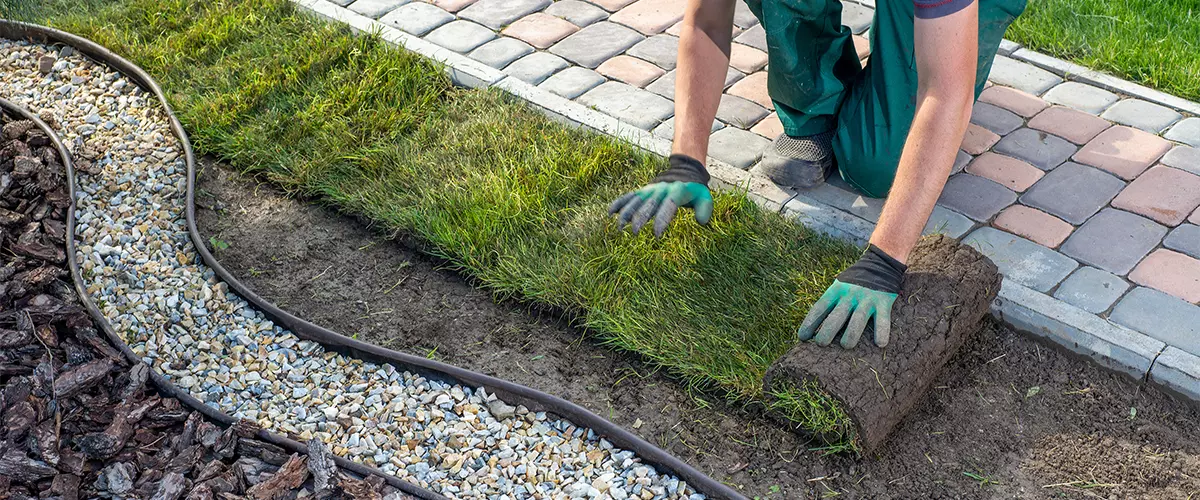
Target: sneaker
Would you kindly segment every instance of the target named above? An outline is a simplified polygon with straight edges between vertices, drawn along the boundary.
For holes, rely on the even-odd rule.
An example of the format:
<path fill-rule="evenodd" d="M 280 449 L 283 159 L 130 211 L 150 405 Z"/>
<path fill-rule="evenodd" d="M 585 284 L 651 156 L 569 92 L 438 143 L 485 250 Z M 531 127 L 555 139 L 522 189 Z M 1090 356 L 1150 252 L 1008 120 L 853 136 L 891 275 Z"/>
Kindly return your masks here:
<path fill-rule="evenodd" d="M 806 137 L 794 138 L 785 134 L 778 137 L 763 155 L 762 161 L 751 172 L 764 175 L 780 186 L 802 189 L 807 189 L 820 185 L 832 173 L 833 165 L 832 142 L 834 130 Z"/>

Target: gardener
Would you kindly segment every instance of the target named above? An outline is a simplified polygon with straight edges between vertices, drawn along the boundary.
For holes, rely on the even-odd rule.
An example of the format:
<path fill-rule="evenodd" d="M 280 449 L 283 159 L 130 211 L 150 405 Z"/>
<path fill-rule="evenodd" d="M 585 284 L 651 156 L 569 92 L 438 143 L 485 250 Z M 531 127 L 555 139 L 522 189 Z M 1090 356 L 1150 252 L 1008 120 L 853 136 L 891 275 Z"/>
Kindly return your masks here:
<path fill-rule="evenodd" d="M 828 346 L 842 329 L 841 346 L 852 349 L 873 321 L 874 343 L 883 348 L 888 342 L 891 308 L 899 293 L 908 255 L 920 236 L 949 175 L 970 119 L 973 101 L 982 90 L 1006 28 L 1024 10 L 1025 0 L 879 0 L 870 34 L 871 55 L 865 69 L 861 67 L 848 29 L 840 24 L 842 6 L 839 0 L 746 0 L 765 30 L 769 53 L 768 88 L 785 133 L 774 142 L 756 169 L 778 184 L 799 189 L 816 187 L 836 168 L 844 180 L 867 197 L 888 197 L 867 249 L 859 261 L 841 273 L 806 316 L 799 329 L 799 338 Z M 610 208 L 622 225 L 629 222 L 636 232 L 652 218 L 656 237 L 664 232 L 680 206 L 693 208 L 698 223 L 707 224 L 714 207 L 702 158 L 706 158 L 710 129 L 718 107 L 729 59 L 735 0 L 689 0 L 682 26 L 677 67 L 675 128 L 670 168 L 645 187 L 618 198 Z"/>

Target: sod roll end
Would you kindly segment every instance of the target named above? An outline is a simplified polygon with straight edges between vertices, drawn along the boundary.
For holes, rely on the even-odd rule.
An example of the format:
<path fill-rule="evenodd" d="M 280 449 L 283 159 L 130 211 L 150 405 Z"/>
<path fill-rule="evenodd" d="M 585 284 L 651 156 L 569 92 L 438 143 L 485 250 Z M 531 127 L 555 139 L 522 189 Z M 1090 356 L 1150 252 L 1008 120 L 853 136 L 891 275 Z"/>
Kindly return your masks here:
<path fill-rule="evenodd" d="M 911 254 L 901 293 L 895 304 L 890 342 L 886 349 L 880 349 L 865 337 L 856 349 L 846 350 L 836 344 L 824 348 L 811 342 L 801 342 L 770 366 L 764 380 L 765 394 L 774 398 L 773 407 L 810 407 L 809 411 L 799 412 L 800 419 L 792 418 L 799 426 L 827 440 L 831 430 L 844 439 L 852 433 L 855 447 L 864 453 L 876 450 L 905 416 L 923 397 L 945 364 L 979 328 L 1000 288 L 1001 278 L 994 263 L 974 249 L 946 236 L 938 235 L 923 238 Z"/>

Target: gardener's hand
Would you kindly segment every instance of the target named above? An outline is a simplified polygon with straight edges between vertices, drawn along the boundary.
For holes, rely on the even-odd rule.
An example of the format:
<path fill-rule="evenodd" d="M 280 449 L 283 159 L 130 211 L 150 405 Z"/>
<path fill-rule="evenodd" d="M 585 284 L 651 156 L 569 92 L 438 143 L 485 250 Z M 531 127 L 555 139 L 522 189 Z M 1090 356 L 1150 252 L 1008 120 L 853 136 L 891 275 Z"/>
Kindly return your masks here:
<path fill-rule="evenodd" d="M 694 210 L 697 222 L 703 225 L 707 224 L 713 211 L 713 198 L 707 186 L 710 176 L 700 161 L 685 155 L 673 154 L 669 159 L 671 167 L 643 188 L 624 194 L 612 203 L 609 208 L 609 214 L 618 214 L 619 228 L 630 223 L 635 234 L 652 218 L 654 219 L 654 233 L 656 237 L 661 237 L 675 216 L 679 207 L 688 207 Z"/>
<path fill-rule="evenodd" d="M 850 350 L 857 345 L 870 320 L 874 317 L 874 343 L 881 348 L 888 344 L 890 331 L 890 312 L 900 290 L 906 266 L 873 245 L 869 245 L 867 251 L 854 265 L 843 271 L 807 314 L 798 332 L 799 339 L 805 341 L 814 338 L 819 345 L 828 346 L 845 324 L 845 330 L 841 338 L 841 346 Z"/>

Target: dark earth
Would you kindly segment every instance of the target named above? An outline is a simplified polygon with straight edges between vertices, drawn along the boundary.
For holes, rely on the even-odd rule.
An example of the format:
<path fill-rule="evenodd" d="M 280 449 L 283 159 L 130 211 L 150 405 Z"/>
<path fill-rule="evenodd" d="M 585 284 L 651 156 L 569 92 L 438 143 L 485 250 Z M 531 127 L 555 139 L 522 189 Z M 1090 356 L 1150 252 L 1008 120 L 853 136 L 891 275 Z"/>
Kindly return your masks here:
<path fill-rule="evenodd" d="M 831 456 L 809 449 L 816 446 L 750 409 L 727 405 L 720 396 L 688 392 L 676 381 L 628 353 L 615 352 L 568 322 L 520 303 L 495 301 L 487 291 L 390 235 L 321 206 L 287 198 L 265 184 L 239 177 L 226 167 L 202 160 L 197 209 L 201 233 L 212 242 L 219 260 L 250 287 L 287 310 L 339 332 L 397 350 L 430 357 L 526 385 L 572 400 L 619 424 L 753 498 L 1175 498 L 1200 497 L 1200 411 L 1191 404 L 990 322 L 949 362 L 931 391 L 879 451 L 864 457 Z"/>

